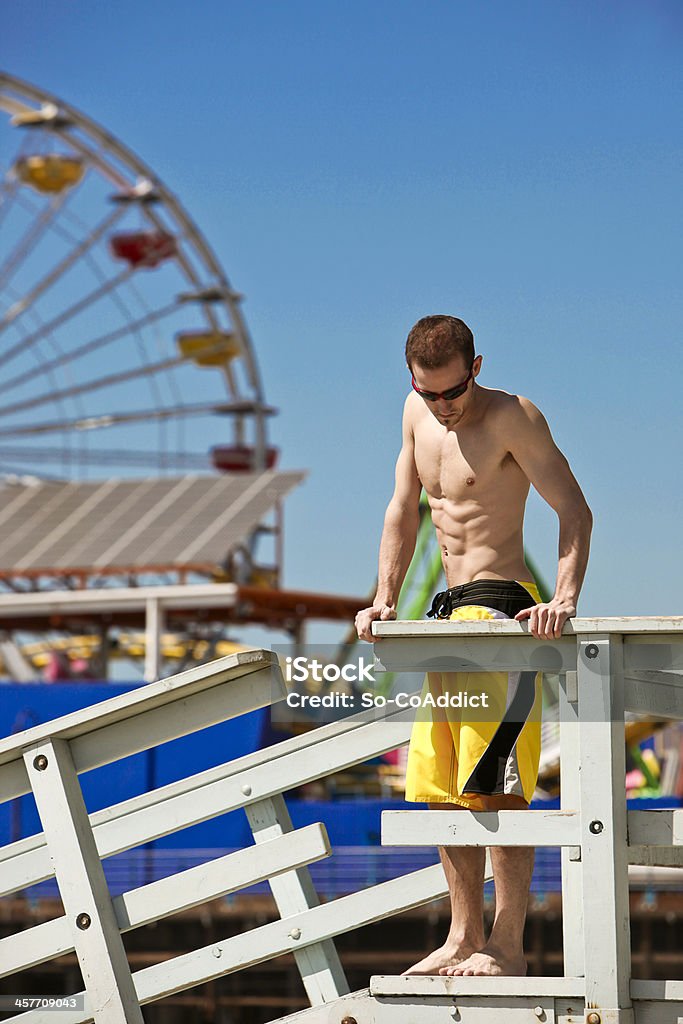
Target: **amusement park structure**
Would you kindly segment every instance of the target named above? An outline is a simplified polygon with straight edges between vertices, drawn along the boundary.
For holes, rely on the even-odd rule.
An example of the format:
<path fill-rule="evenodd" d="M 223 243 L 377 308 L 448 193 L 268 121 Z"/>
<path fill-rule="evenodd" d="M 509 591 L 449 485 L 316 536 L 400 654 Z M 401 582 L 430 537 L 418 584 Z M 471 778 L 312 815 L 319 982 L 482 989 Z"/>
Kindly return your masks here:
<path fill-rule="evenodd" d="M 267 403 L 254 348 L 241 307 L 241 301 L 206 239 L 180 203 L 148 165 L 109 132 L 63 100 L 4 73 L 0 77 L 0 108 L 9 118 L 0 128 L 9 158 L 0 187 L 0 497 L 0 628 L 7 634 L 2 648 L 6 671 L 29 678 L 48 658 L 44 647 L 13 647 L 12 636 L 22 632 L 52 633 L 66 659 L 92 662 L 101 677 L 109 656 L 147 653 L 147 679 L 159 677 L 162 656 L 187 664 L 220 654 L 229 624 L 258 623 L 302 638 L 304 624 L 311 616 L 349 622 L 364 599 L 288 591 L 282 588 L 283 500 L 305 474 L 276 468 L 278 451 L 268 440 L 268 422 L 276 410 Z"/>

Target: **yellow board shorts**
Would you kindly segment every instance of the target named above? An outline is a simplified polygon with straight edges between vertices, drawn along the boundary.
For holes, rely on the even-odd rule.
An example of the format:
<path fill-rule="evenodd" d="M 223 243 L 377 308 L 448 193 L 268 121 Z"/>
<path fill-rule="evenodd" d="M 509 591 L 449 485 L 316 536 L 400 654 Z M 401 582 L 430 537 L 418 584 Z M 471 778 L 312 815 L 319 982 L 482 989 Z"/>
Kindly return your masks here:
<path fill-rule="evenodd" d="M 422 708 L 412 730 L 406 776 L 406 800 L 424 803 L 454 803 L 473 810 L 486 809 L 482 796 L 514 795 L 530 802 L 536 787 L 541 747 L 541 712 L 542 704 L 541 673 L 511 671 L 490 673 L 474 672 L 443 673 L 429 672 L 425 679 L 422 694 L 487 694 L 488 708 Z M 520 609 L 542 602 L 537 586 L 530 582 L 478 580 L 436 595 L 430 614 L 449 621 L 469 621 L 513 618 Z"/>

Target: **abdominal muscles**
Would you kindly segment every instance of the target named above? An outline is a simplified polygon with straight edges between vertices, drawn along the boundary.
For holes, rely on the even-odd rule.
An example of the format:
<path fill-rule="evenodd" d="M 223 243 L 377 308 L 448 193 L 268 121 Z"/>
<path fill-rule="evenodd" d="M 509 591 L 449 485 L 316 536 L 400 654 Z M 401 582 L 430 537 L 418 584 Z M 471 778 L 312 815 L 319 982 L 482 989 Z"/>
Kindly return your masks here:
<path fill-rule="evenodd" d="M 473 498 L 454 501 L 444 497 L 428 496 L 448 585 L 453 586 L 479 578 L 492 578 L 525 580 L 530 576 L 524 561 L 523 538 L 523 521 L 525 501 L 529 484 L 521 489 L 517 488 L 504 499 L 498 495 L 490 495 L 491 501 L 483 502 Z"/>

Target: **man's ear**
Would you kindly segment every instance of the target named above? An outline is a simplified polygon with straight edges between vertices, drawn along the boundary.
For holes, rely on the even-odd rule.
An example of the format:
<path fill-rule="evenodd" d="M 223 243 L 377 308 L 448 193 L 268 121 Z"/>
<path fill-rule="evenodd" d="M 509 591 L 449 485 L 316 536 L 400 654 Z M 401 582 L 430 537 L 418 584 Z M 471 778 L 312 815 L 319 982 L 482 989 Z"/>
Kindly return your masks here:
<path fill-rule="evenodd" d="M 480 354 L 475 357 L 473 364 L 473 368 L 472 372 L 474 378 L 479 374 L 483 360 L 483 355 Z"/>

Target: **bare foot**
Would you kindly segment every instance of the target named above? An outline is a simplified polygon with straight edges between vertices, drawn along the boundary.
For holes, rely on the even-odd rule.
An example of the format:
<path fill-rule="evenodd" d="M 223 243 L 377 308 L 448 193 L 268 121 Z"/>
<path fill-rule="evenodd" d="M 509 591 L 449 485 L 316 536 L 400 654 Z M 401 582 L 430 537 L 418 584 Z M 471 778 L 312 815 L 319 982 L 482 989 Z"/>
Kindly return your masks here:
<path fill-rule="evenodd" d="M 452 966 L 446 966 L 439 971 L 440 974 L 450 976 L 525 976 L 527 972 L 527 965 L 523 956 L 515 957 L 507 957 L 496 951 L 486 952 L 485 949 L 474 953 L 466 959 Z"/>
<path fill-rule="evenodd" d="M 433 952 L 404 972 L 402 976 L 415 975 L 437 975 L 444 972 L 448 969 L 453 969 L 461 963 L 466 961 L 471 954 L 471 948 L 451 947 L 444 945 Z"/>

